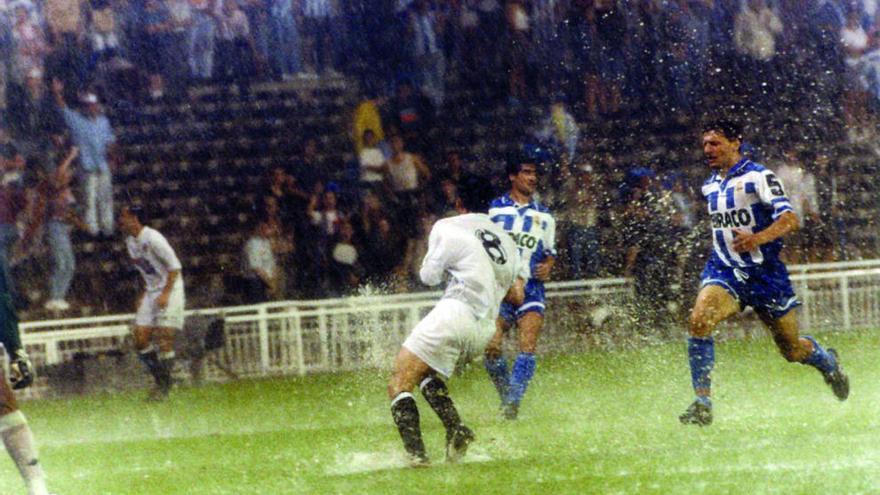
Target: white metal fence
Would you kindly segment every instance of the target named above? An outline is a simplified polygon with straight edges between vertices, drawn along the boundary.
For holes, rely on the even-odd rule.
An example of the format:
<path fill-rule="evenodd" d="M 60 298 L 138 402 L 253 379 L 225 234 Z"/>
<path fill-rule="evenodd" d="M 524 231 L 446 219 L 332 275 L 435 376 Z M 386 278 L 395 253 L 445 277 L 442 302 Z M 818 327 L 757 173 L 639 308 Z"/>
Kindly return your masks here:
<path fill-rule="evenodd" d="M 222 380 L 230 377 L 216 362 L 239 377 L 260 377 L 337 371 L 387 366 L 408 332 L 434 304 L 441 293 L 436 291 L 393 295 L 368 295 L 311 301 L 289 301 L 258 305 L 187 311 L 189 316 L 221 318 L 224 322 L 225 344 L 208 364 L 204 378 L 208 380 Z M 616 278 L 549 283 L 547 288 L 548 308 L 546 329 L 542 341 L 542 350 L 575 351 L 586 346 L 669 336 L 654 335 L 622 310 L 633 300 L 630 280 Z M 805 304 L 800 315 L 804 329 L 848 329 L 880 326 L 880 260 L 793 266 L 790 270 L 799 296 Z M 133 314 L 22 323 L 23 341 L 38 371 L 48 370 L 78 358 L 130 352 L 130 333 Z M 27 395 L 43 395 L 50 386 L 44 375 Z"/>

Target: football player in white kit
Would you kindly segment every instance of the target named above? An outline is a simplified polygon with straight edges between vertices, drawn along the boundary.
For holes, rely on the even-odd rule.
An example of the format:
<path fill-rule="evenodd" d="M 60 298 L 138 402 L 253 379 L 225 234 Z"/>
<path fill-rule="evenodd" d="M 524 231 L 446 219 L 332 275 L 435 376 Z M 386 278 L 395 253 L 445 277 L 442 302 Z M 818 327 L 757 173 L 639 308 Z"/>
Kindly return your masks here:
<path fill-rule="evenodd" d="M 120 228 L 127 235 L 126 244 L 129 255 L 134 265 L 144 278 L 145 290 L 138 299 L 134 331 L 134 341 L 139 357 L 155 380 L 156 387 L 148 397 L 153 400 L 164 400 L 168 395 L 172 386 L 175 331 L 183 328 L 185 297 L 180 261 L 164 236 L 157 231 L 143 224 L 146 220 L 143 207 L 122 207 L 119 217 Z"/>
<path fill-rule="evenodd" d="M 412 391 L 417 386 L 446 429 L 446 459 L 451 463 L 461 458 L 474 438 L 473 432 L 463 425 L 442 378 L 449 378 L 460 356 L 477 355 L 482 352 L 495 331 L 495 322 L 502 299 L 522 302 L 522 263 L 513 240 L 499 227 L 491 222 L 486 212 L 493 192 L 488 180 L 473 175 L 462 182 L 456 202 L 457 216 L 440 220 L 433 225 L 429 238 L 429 246 L 420 271 L 420 279 L 429 286 L 440 284 L 445 274 L 449 273 L 449 282 L 442 298 L 427 316 L 418 323 L 402 346 L 394 362 L 394 368 L 388 387 L 392 415 L 413 466 L 428 465 L 428 459 L 421 435 L 419 413 Z"/>

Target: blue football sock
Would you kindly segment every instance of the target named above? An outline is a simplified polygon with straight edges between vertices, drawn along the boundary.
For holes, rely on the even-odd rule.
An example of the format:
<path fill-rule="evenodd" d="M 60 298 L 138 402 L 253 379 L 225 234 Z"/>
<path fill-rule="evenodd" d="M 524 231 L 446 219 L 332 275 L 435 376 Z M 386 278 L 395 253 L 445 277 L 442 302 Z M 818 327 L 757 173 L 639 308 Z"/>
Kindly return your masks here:
<path fill-rule="evenodd" d="M 834 356 L 821 347 L 817 341 L 812 336 L 805 336 L 802 338 L 809 340 L 813 346 L 813 352 L 801 363 L 812 366 L 824 373 L 829 373 L 835 370 L 837 366 Z"/>
<path fill-rule="evenodd" d="M 509 404 L 519 404 L 527 388 L 529 382 L 533 376 L 536 368 L 536 356 L 532 353 L 521 352 L 515 360 L 510 378 L 506 402 Z"/>
<path fill-rule="evenodd" d="M 688 354 L 693 386 L 697 399 L 707 405 L 712 405 L 709 398 L 711 389 L 711 372 L 714 366 L 715 357 L 714 350 L 714 338 L 705 338 L 692 337 L 688 339 Z"/>
<path fill-rule="evenodd" d="M 508 375 L 507 360 L 502 356 L 495 358 L 484 357 L 484 365 L 488 373 L 490 378 L 495 386 L 500 398 L 503 403 L 506 399 L 508 388 L 508 383 L 509 379 Z"/>

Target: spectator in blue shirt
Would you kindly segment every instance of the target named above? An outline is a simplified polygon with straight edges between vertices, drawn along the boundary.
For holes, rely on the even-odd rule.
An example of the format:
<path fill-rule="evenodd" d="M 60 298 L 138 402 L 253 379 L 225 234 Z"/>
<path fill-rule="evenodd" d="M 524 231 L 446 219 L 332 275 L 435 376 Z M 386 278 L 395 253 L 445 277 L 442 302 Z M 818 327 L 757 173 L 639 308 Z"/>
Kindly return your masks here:
<path fill-rule="evenodd" d="M 85 222 L 90 233 L 95 236 L 101 233 L 107 236 L 113 235 L 114 228 L 112 172 L 107 156 L 112 154 L 115 137 L 108 119 L 102 112 L 96 95 L 90 93 L 83 95 L 81 99 L 84 106 L 84 113 L 70 109 L 65 102 L 63 94 L 64 86 L 57 78 L 52 86 L 57 105 L 70 132 L 74 144 L 80 151 L 79 181 L 83 188 L 85 208 Z"/>

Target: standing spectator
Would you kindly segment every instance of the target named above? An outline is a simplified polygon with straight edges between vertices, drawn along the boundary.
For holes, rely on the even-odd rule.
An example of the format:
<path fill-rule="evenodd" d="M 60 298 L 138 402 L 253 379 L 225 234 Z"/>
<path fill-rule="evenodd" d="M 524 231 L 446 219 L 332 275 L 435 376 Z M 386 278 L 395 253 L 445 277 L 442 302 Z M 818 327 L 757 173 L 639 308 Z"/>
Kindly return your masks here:
<path fill-rule="evenodd" d="M 630 173 L 630 179 L 635 183 L 625 210 L 622 231 L 626 248 L 624 274 L 635 279 L 636 313 L 647 319 L 645 327 L 665 333 L 672 322 L 671 304 L 677 300 L 671 286 L 678 277 L 676 259 L 677 247 L 670 242 L 682 239 L 683 232 L 674 229 L 671 200 L 670 196 L 656 192 L 653 170 L 638 168 Z"/>
<path fill-rule="evenodd" d="M 595 7 L 596 34 L 599 46 L 598 55 L 598 70 L 600 78 L 600 89 L 599 108 L 602 113 L 617 113 L 620 108 L 622 97 L 622 89 L 625 82 L 625 75 L 626 71 L 624 50 L 626 33 L 626 21 L 612 0 L 597 0 Z"/>
<path fill-rule="evenodd" d="M 416 213 L 413 208 L 417 209 L 420 201 L 420 196 L 427 184 L 431 179 L 431 172 L 420 156 L 406 151 L 403 137 L 396 135 L 391 138 L 392 155 L 387 161 L 390 186 L 401 208 L 412 214 Z"/>
<path fill-rule="evenodd" d="M 91 43 L 92 55 L 92 62 L 96 64 L 101 61 L 105 61 L 110 59 L 119 54 L 120 46 L 119 36 L 117 33 L 117 27 L 116 14 L 110 0 L 93 0 L 92 5 L 92 21 L 89 35 Z"/>
<path fill-rule="evenodd" d="M 316 186 L 314 194 L 308 206 L 307 213 L 311 223 L 313 235 L 311 248 L 312 252 L 308 254 L 312 259 L 311 273 L 306 274 L 308 279 L 324 292 L 326 292 L 328 282 L 331 242 L 339 232 L 340 225 L 345 217 L 343 213 L 338 210 L 337 201 L 338 187 L 331 182 L 326 188 Z"/>
<path fill-rule="evenodd" d="M 170 87 L 175 94 L 179 94 L 184 88 L 187 78 L 188 55 L 186 50 L 180 48 L 186 46 L 191 37 L 194 21 L 193 9 L 190 0 L 168 0 L 167 4 L 168 12 L 169 31 L 167 35 L 168 45 L 167 55 L 169 59 L 166 74 L 169 79 Z"/>
<path fill-rule="evenodd" d="M 332 182 L 320 195 L 316 194 L 312 196 L 307 212 L 312 225 L 317 228 L 320 236 L 326 240 L 338 234 L 339 225 L 343 217 L 342 213 L 337 208 L 337 191 Z"/>
<path fill-rule="evenodd" d="M 785 150 L 783 154 L 784 161 L 774 169 L 781 183 L 785 185 L 785 192 L 790 201 L 795 213 L 800 221 L 801 228 L 789 237 L 784 254 L 787 262 L 795 263 L 808 262 L 807 256 L 809 237 L 818 224 L 819 198 L 814 175 L 805 169 L 798 150 L 793 148 Z"/>
<path fill-rule="evenodd" d="M 215 76 L 223 83 L 237 83 L 240 97 L 247 98 L 249 91 L 249 83 L 255 71 L 255 62 L 259 57 L 248 19 L 244 12 L 238 5 L 235 0 L 222 0 L 220 8 L 215 12 L 218 28 L 218 41 L 217 46 L 218 64 Z"/>
<path fill-rule="evenodd" d="M 445 154 L 445 162 L 442 168 L 444 174 L 457 185 L 468 175 L 474 173 L 474 165 L 465 161 L 460 150 L 456 148 L 448 148 Z"/>
<path fill-rule="evenodd" d="M 35 20 L 27 4 L 19 2 L 14 10 L 15 20 L 12 30 L 12 35 L 14 50 L 12 81 L 16 84 L 21 85 L 28 74 L 33 70 L 42 71 L 44 67 L 44 59 L 49 50 L 42 28 Z"/>
<path fill-rule="evenodd" d="M 24 190 L 22 186 L 21 175 L 25 165 L 24 159 L 9 136 L 7 129 L 0 127 L 0 173 L 2 177 L 0 184 L 0 270 L 8 285 L 9 291 L 13 296 L 13 300 L 17 299 L 14 281 L 11 276 L 9 263 L 11 250 L 18 238 L 18 230 L 17 223 L 19 215 L 24 211 L 26 202 Z"/>
<path fill-rule="evenodd" d="M 270 29 L 269 9 L 268 0 L 238 0 L 240 6 L 247 16 L 251 31 L 255 55 L 254 59 L 255 63 L 255 72 L 262 74 L 268 62 L 270 54 L 269 47 L 271 34 Z"/>
<path fill-rule="evenodd" d="M 363 132 L 363 138 L 364 146 L 361 150 L 358 157 L 360 170 L 360 176 L 359 181 L 362 190 L 378 190 L 382 184 L 388 169 L 387 162 L 384 154 L 378 146 L 378 142 L 375 134 L 372 130 L 368 129 Z"/>
<path fill-rule="evenodd" d="M 563 167 L 563 206 L 558 213 L 566 234 L 566 241 L 570 267 L 570 278 L 575 279 L 593 278 L 599 274 L 599 270 L 604 264 L 601 251 L 599 223 L 602 199 L 599 193 L 598 179 L 593 173 L 593 168 L 588 164 L 582 163 L 577 165 L 574 173 L 570 173 L 571 167 Z"/>
<path fill-rule="evenodd" d="M 278 264 L 272 244 L 273 229 L 270 223 L 266 221 L 260 221 L 251 236 L 245 243 L 243 255 L 244 260 L 243 273 L 246 282 L 245 291 L 245 303 L 254 304 L 270 301 L 280 288 Z"/>
<path fill-rule="evenodd" d="M 671 110 L 689 115 L 694 105 L 695 87 L 695 73 L 699 70 L 698 61 L 690 49 L 691 45 L 690 41 L 694 27 L 689 23 L 693 22 L 687 8 L 687 2 L 680 2 L 677 6 L 672 6 L 667 10 L 664 23 L 665 33 L 665 53 L 662 54 L 667 97 L 671 104 Z"/>
<path fill-rule="evenodd" d="M 360 102 L 354 112 L 352 128 L 352 135 L 355 146 L 355 151 L 359 154 L 364 146 L 364 134 L 367 130 L 371 130 L 377 142 L 384 141 L 385 137 L 380 111 L 384 102 L 384 98 L 380 98 L 374 90 L 368 90 L 367 98 Z"/>
<path fill-rule="evenodd" d="M 376 221 L 370 223 L 366 236 L 364 259 L 363 264 L 367 270 L 367 276 L 371 283 L 382 285 L 390 283 L 395 271 L 399 271 L 406 248 L 406 240 L 399 230 L 394 228 L 388 216 L 380 213 Z"/>
<path fill-rule="evenodd" d="M 527 79 L 528 57 L 530 50 L 530 21 L 525 4 L 522 0 L 509 0 L 506 5 L 507 35 L 507 45 L 505 49 L 505 53 L 507 64 L 507 70 L 509 74 L 508 85 L 510 103 L 519 104 L 527 97 Z"/>
<path fill-rule="evenodd" d="M 61 79 L 68 87 L 80 89 L 87 78 L 86 62 L 80 43 L 80 37 L 84 32 L 83 6 L 87 0 L 45 0 L 43 7 L 43 13 L 51 36 L 53 51 L 51 56 L 52 64 L 47 60 L 46 72 L 49 77 Z"/>
<path fill-rule="evenodd" d="M 458 182 L 454 180 L 451 176 L 445 175 L 439 181 L 432 210 L 436 215 L 442 218 L 453 216 L 456 214 L 455 206 L 458 199 Z"/>
<path fill-rule="evenodd" d="M 329 287 L 335 290 L 340 295 L 346 295 L 354 292 L 357 288 L 363 275 L 363 270 L 359 261 L 359 251 L 354 242 L 354 230 L 352 224 L 347 220 L 343 220 L 340 224 L 338 237 L 331 251 L 330 271 L 330 282 Z"/>
<path fill-rule="evenodd" d="M 169 60 L 168 59 L 171 46 L 168 37 L 173 25 L 167 9 L 160 0 L 146 0 L 143 15 L 141 19 L 140 49 L 139 51 L 141 68 L 149 74 L 149 85 L 151 91 L 161 91 L 164 85 L 163 74 L 167 73 Z"/>
<path fill-rule="evenodd" d="M 84 190 L 85 204 L 85 222 L 91 235 L 95 236 L 102 232 L 105 236 L 113 235 L 114 226 L 112 171 L 107 156 L 114 153 L 114 144 L 116 139 L 108 119 L 102 112 L 97 96 L 92 93 L 85 94 L 81 99 L 84 106 L 84 113 L 70 109 L 65 102 L 63 94 L 64 86 L 59 80 L 55 79 L 52 87 L 56 102 L 71 133 L 73 143 L 80 151 L 80 168 L 79 181 Z"/>
<path fill-rule="evenodd" d="M 302 68 L 301 42 L 294 9 L 294 0 L 269 0 L 270 26 L 270 38 L 271 68 L 275 76 L 287 80 L 300 73 Z"/>
<path fill-rule="evenodd" d="M 429 132 L 433 124 L 434 110 L 429 99 L 424 96 L 420 91 L 416 91 L 409 80 L 401 80 L 398 85 L 396 95 L 390 100 L 389 111 L 391 115 L 391 124 L 414 149 L 420 152 L 427 152 L 430 148 Z"/>
<path fill-rule="evenodd" d="M 428 0 L 416 0 L 410 19 L 411 44 L 413 52 L 413 57 L 417 70 L 422 92 L 430 98 L 435 109 L 441 110 L 445 96 L 445 81 L 446 61 L 441 44 L 442 34 L 436 13 L 432 11 Z"/>
<path fill-rule="evenodd" d="M 35 236 L 38 229 L 45 224 L 47 243 L 52 253 L 53 265 L 49 287 L 49 298 L 45 304 L 45 309 L 52 311 L 67 311 L 71 305 L 65 300 L 75 271 L 75 260 L 71 237 L 72 229 L 77 222 L 72 207 L 75 201 L 70 185 L 73 177 L 71 166 L 79 151 L 76 147 L 73 147 L 63 161 L 49 173 L 41 169 L 41 178 L 36 187 L 36 204 L 31 221 L 25 231 L 23 244 L 27 246 Z"/>
<path fill-rule="evenodd" d="M 742 72 L 751 76 L 745 79 L 753 81 L 753 86 L 748 89 L 753 97 L 763 97 L 765 105 L 771 101 L 776 83 L 775 77 L 774 58 L 776 54 L 776 38 L 783 32 L 783 25 L 772 9 L 766 5 L 765 0 L 747 0 L 742 6 L 735 19 L 734 40 L 737 51 L 742 58 Z"/>
<path fill-rule="evenodd" d="M 82 17 L 82 7 L 86 0 L 46 0 L 43 9 L 44 17 L 49 28 L 54 35 L 63 37 L 63 42 L 75 41 L 76 36 L 84 32 L 84 20 Z"/>
<path fill-rule="evenodd" d="M 11 26 L 7 17 L 4 12 L 0 11 L 0 111 L 6 110 L 7 100 L 6 91 L 8 82 L 9 62 L 12 58 L 12 39 Z"/>
<path fill-rule="evenodd" d="M 411 253 L 418 233 L 418 221 L 420 213 L 424 210 L 424 196 L 425 188 L 431 179 L 431 173 L 429 169 L 419 156 L 405 150 L 404 140 L 401 136 L 397 135 L 391 138 L 392 155 L 388 160 L 388 177 L 395 204 L 395 209 L 398 213 L 398 222 L 402 227 L 407 239 L 407 253 Z"/>
<path fill-rule="evenodd" d="M 815 155 L 817 193 L 819 208 L 817 231 L 813 237 L 813 243 L 810 261 L 829 262 L 846 259 L 847 240 L 846 233 L 846 217 L 842 211 L 841 204 L 840 184 L 841 176 L 834 166 L 831 153 L 823 150 Z"/>
<path fill-rule="evenodd" d="M 577 156 L 577 149 L 579 138 L 579 126 L 565 105 L 564 96 L 556 95 L 553 100 L 549 112 L 536 136 L 540 140 L 550 145 L 556 152 L 557 159 L 564 160 L 568 164 L 574 164 Z"/>
<path fill-rule="evenodd" d="M 578 69 L 573 72 L 575 77 L 579 77 L 583 82 L 583 95 L 587 113 L 594 118 L 598 116 L 601 97 L 599 73 L 600 53 L 600 43 L 595 9 L 592 2 L 583 2 L 580 14 L 575 22 L 575 26 L 570 31 L 570 40 L 569 45 L 573 47 L 573 54 L 574 66 Z"/>
<path fill-rule="evenodd" d="M 334 0 L 302 0 L 302 8 L 306 58 L 310 75 L 323 74 L 336 75 L 334 64 L 333 41 L 338 12 Z"/>
<path fill-rule="evenodd" d="M 862 122 L 866 116 L 865 110 L 867 106 L 865 87 L 869 84 L 864 75 L 866 65 L 864 56 L 869 46 L 869 37 L 861 23 L 861 18 L 859 10 L 853 9 L 847 15 L 846 25 L 842 28 L 840 37 L 846 55 L 845 60 L 847 75 L 844 85 L 844 92 L 843 99 L 846 124 L 852 127 L 856 126 Z"/>
<path fill-rule="evenodd" d="M 37 69 L 32 69 L 25 79 L 23 87 L 13 87 L 10 92 L 9 111 L 9 121 L 17 138 L 23 148 L 23 154 L 29 156 L 34 153 L 49 150 L 49 136 L 61 134 L 63 127 L 60 116 L 50 93 L 47 89 L 43 77 L 43 73 Z"/>
<path fill-rule="evenodd" d="M 213 75 L 216 25 L 209 0 L 190 0 L 193 8 L 193 24 L 188 42 L 188 60 L 191 78 L 197 81 L 205 81 L 211 79 Z"/>
<path fill-rule="evenodd" d="M 268 197 L 274 198 L 278 205 L 280 221 L 284 225 L 293 229 L 297 237 L 306 236 L 303 223 L 306 216 L 306 207 L 310 199 L 310 194 L 301 187 L 296 177 L 290 174 L 281 166 L 275 166 L 270 171 L 268 178 L 267 191 Z"/>

